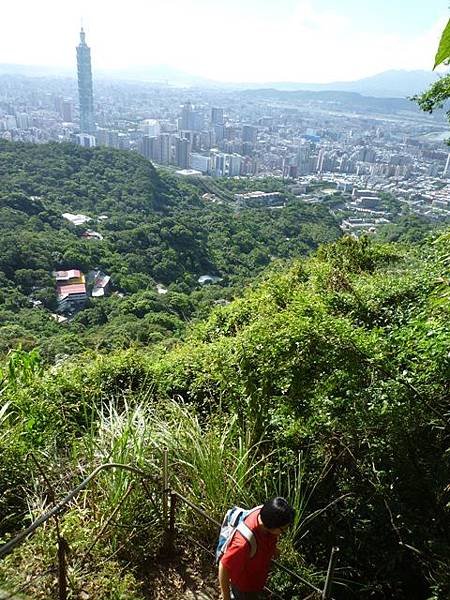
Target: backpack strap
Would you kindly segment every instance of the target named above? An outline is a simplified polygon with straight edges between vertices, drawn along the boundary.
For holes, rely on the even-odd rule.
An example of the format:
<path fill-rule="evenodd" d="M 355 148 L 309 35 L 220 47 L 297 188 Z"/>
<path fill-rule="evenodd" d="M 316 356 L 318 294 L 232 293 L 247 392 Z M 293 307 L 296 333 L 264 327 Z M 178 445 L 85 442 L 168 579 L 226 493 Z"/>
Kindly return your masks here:
<path fill-rule="evenodd" d="M 236 527 L 236 531 L 238 531 L 250 545 L 250 558 L 252 558 L 256 555 L 257 547 L 256 540 L 254 532 L 244 523 L 245 519 L 251 514 L 261 509 L 263 505 L 260 505 L 250 510 L 250 511 L 246 514 L 244 518 Z"/>
<path fill-rule="evenodd" d="M 255 536 L 252 530 L 243 522 L 239 523 L 236 529 L 244 538 L 248 542 L 250 546 L 250 558 L 252 558 L 256 555 L 257 548 Z"/>

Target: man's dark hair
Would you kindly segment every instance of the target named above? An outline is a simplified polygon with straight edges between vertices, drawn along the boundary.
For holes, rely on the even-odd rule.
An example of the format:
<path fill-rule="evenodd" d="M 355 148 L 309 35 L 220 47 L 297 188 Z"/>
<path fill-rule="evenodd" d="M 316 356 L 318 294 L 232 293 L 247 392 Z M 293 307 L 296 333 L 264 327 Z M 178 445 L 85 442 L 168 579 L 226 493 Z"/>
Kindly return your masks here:
<path fill-rule="evenodd" d="M 283 497 L 276 497 L 266 502 L 261 509 L 260 515 L 263 525 L 269 529 L 273 529 L 285 526 L 290 524 L 293 522 L 295 515 L 295 511 Z"/>

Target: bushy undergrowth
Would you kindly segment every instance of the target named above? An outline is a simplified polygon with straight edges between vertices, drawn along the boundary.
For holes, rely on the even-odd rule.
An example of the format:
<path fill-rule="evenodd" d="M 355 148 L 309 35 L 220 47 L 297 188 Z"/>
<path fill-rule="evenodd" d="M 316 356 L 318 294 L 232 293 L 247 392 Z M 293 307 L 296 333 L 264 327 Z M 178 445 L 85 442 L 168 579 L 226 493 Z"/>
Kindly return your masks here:
<path fill-rule="evenodd" d="M 92 539 L 96 531 L 87 518 L 87 511 L 80 508 L 73 508 L 63 521 L 61 531 L 70 549 L 68 573 L 68 599 L 95 598 L 113 600 L 141 600 L 142 596 L 139 583 L 131 570 L 126 568 L 124 561 L 112 556 L 110 543 L 98 543 L 93 551 L 89 551 Z M 23 592 L 15 598 L 32 598 L 36 600 L 47 600 L 58 597 L 57 568 L 55 557 L 57 553 L 56 534 L 54 524 L 43 526 L 29 542 L 25 544 L 4 559 L 0 564 L 0 584 L 3 590 L 13 593 L 19 589 Z M 82 561 L 87 551 L 89 550 L 88 564 Z"/>
<path fill-rule="evenodd" d="M 73 487 L 81 474 L 86 475 L 104 463 L 132 464 L 147 473 L 146 490 L 141 487 L 140 480 L 128 472 L 117 469 L 105 471 L 78 497 L 71 503 L 69 511 L 62 519 L 61 531 L 69 546 L 69 578 L 72 598 L 84 592 L 99 598 L 122 598 L 131 600 L 140 596 L 137 569 L 144 570 L 146 562 L 155 558 L 164 547 L 161 498 L 161 449 L 166 448 L 169 453 L 170 485 L 193 502 L 200 504 L 213 518 L 220 519 L 227 508 L 237 501 L 248 506 L 259 502 L 261 497 L 284 494 L 297 509 L 297 521 L 289 537 L 284 543 L 294 562 L 303 571 L 305 566 L 294 559 L 293 541 L 299 529 L 306 506 L 307 495 L 301 483 L 303 468 L 301 463 L 287 467 L 275 451 L 263 451 L 263 443 L 252 444 L 250 432 L 239 428 L 237 419 L 224 414 L 199 418 L 193 408 L 175 401 L 149 403 L 145 397 L 119 396 L 107 404 L 100 405 L 91 412 L 91 422 L 81 437 L 72 440 L 66 448 L 64 468 L 54 472 L 54 459 L 41 452 L 37 460 L 46 467 L 47 481 L 38 476 L 28 491 L 30 518 L 38 516 L 44 509 L 41 502 L 49 502 L 47 480 L 51 480 L 58 493 L 62 493 L 60 477 L 64 474 L 66 489 Z M 26 544 L 15 551 L 0 566 L 0 581 L 4 580 L 8 587 L 19 588 L 23 583 L 24 565 L 28 564 L 27 577 L 32 579 L 42 573 L 50 572 L 27 585 L 27 593 L 36 598 L 51 598 L 55 588 L 56 530 L 50 523 Z M 177 529 L 186 535 L 193 536 L 214 548 L 217 528 L 199 517 L 185 506 L 180 506 L 177 515 Z M 120 581 L 124 561 L 129 565 L 126 581 Z M 119 505 L 118 518 L 111 518 Z"/>
<path fill-rule="evenodd" d="M 13 384 L 4 376 L 1 448 L 7 459 L 1 467 L 5 476 L 3 511 L 10 515 L 6 529 L 16 529 L 23 506 L 18 500 L 20 485 L 29 488 L 15 465 L 27 465 L 25 455 L 31 450 L 45 453 L 56 477 L 64 475 L 67 486 L 102 462 L 130 462 L 160 477 L 161 448 L 169 448 L 171 485 L 219 518 L 232 503 L 252 504 L 276 493 L 288 496 L 298 509 L 298 521 L 285 542 L 285 560 L 302 572 L 324 573 L 331 545 L 341 546 L 337 598 L 448 598 L 450 584 L 445 566 L 450 552 L 448 537 L 449 407 L 449 282 L 448 234 L 416 250 L 344 239 L 283 271 L 274 265 L 264 280 L 192 330 L 186 341 L 169 351 L 129 351 L 101 357 L 91 354 Z M 94 533 L 131 484 L 131 475 L 117 471 L 102 474 L 88 508 L 100 523 L 91 517 L 82 526 Z M 154 530 L 162 530 L 153 503 L 136 487 L 121 510 L 122 523 L 131 528 L 144 515 Z M 156 552 L 159 542 L 141 534 L 121 554 L 134 565 Z M 180 508 L 182 528 L 213 543 L 216 532 Z M 112 553 L 125 542 L 124 528 L 111 526 L 106 540 Z M 287 598 L 296 592 L 285 578 L 276 582 Z"/>

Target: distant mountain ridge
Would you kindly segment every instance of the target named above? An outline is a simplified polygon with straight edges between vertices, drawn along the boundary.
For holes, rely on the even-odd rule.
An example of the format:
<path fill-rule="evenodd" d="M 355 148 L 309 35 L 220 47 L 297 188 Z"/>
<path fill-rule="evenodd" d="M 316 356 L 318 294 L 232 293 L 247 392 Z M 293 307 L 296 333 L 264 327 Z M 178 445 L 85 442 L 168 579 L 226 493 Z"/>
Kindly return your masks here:
<path fill-rule="evenodd" d="M 58 77 L 63 77 L 71 76 L 75 77 L 76 73 L 76 68 L 72 69 L 68 67 L 49 66 L 39 65 L 26 65 L 10 63 L 0 63 L 0 75 L 13 75 L 29 77 L 49 77 L 53 76 Z"/>
<path fill-rule="evenodd" d="M 405 97 L 366 96 L 356 92 L 350 91 L 320 90 L 315 91 L 307 90 L 286 90 L 271 88 L 259 88 L 257 89 L 244 89 L 237 92 L 241 98 L 261 101 L 262 100 L 288 103 L 305 102 L 322 102 L 324 107 L 328 110 L 353 110 L 374 113 L 392 114 L 402 112 L 421 113 L 418 105 Z M 433 114 L 433 118 L 441 118 L 441 113 L 437 111 Z"/>
<path fill-rule="evenodd" d="M 290 91 L 298 90 L 321 91 L 340 91 L 355 92 L 366 96 L 385 97 L 407 97 L 421 92 L 434 82 L 439 79 L 439 75 L 435 72 L 420 70 L 407 71 L 403 70 L 389 70 L 384 72 L 368 77 L 353 81 L 342 81 L 319 84 L 315 83 L 270 83 L 266 86 L 276 89 Z"/>
<path fill-rule="evenodd" d="M 194 75 L 166 65 L 154 65 L 149 67 L 141 66 L 117 69 L 98 70 L 94 73 L 94 77 L 121 79 L 176 86 L 234 89 L 271 89 L 287 91 L 339 91 L 354 92 L 365 96 L 403 98 L 422 92 L 441 76 L 435 72 L 423 70 L 388 70 L 375 75 L 352 81 L 340 81 L 325 83 L 283 82 L 243 82 L 239 83 L 223 82 Z M 31 65 L 0 64 L 0 75 L 47 76 L 76 76 L 76 70 L 65 67 L 51 67 Z"/>

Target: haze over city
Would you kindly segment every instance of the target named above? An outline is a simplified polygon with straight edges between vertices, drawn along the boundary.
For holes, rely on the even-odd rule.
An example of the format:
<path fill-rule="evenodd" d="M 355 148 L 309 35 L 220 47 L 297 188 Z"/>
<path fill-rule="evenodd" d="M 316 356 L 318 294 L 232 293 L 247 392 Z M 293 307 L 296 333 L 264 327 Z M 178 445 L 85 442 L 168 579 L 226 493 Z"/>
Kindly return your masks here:
<path fill-rule="evenodd" d="M 27 2 L 25 20 L 23 3 L 9 3 L 2 7 L 3 23 L 20 23 L 20 27 L 4 27 L 0 41 L 0 63 L 36 65 L 74 69 L 73 48 L 78 36 L 81 19 L 95 50 L 94 70 L 125 70 L 129 68 L 163 65 L 197 76 L 224 82 L 262 82 L 273 81 L 322 82 L 358 79 L 390 69 L 431 69 L 437 40 L 447 18 L 448 4 L 446 0 L 434 0 L 431 4 L 416 0 L 376 1 L 341 0 L 337 3 L 327 0 L 253 0 L 221 2 L 214 0 L 193 0 L 188 3 L 177 0 L 149 3 L 142 0 L 130 0 L 126 3 L 102 0 L 94 2 L 61 3 L 56 0 L 43 0 L 38 3 Z"/>

